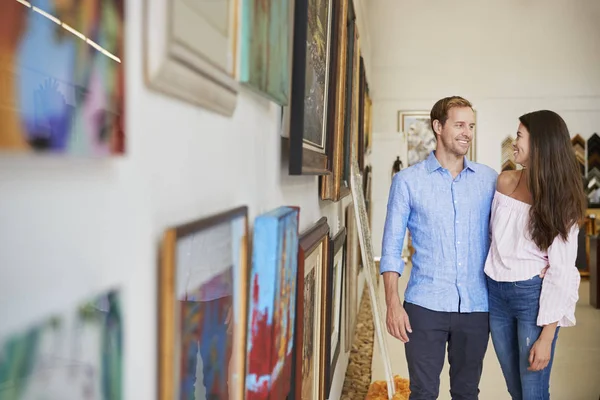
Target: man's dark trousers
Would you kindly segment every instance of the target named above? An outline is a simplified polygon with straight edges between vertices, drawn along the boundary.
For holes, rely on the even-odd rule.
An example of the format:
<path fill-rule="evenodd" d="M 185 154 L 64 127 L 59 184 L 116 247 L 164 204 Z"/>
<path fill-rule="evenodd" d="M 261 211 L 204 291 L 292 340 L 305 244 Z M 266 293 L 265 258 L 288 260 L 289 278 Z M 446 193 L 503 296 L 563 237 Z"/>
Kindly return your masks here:
<path fill-rule="evenodd" d="M 489 339 L 489 316 L 487 312 L 462 313 L 454 312 L 437 312 L 406 302 L 404 306 L 410 321 L 412 333 L 408 333 L 409 341 L 405 346 L 410 382 L 410 400 L 437 400 L 439 393 L 440 377 L 448 344 L 448 359 L 450 366 L 450 392 L 453 400 L 477 400 L 479 393 L 479 384 L 483 367 L 483 362 Z"/>

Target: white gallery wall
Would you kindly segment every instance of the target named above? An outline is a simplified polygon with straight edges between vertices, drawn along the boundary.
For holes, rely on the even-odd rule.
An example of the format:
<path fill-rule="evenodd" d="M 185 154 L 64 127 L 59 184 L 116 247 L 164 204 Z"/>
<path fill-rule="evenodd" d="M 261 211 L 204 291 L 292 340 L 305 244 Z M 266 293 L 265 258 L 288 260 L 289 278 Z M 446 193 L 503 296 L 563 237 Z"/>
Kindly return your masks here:
<path fill-rule="evenodd" d="M 98 160 L 40 157 L 29 155 L 0 155 L 0 331 L 0 337 L 80 301 L 111 286 L 119 286 L 124 293 L 125 339 L 125 399 L 156 399 L 157 365 L 157 262 L 160 240 L 166 228 L 221 212 L 242 205 L 249 206 L 250 224 L 257 215 L 282 205 L 300 205 L 300 230 L 306 230 L 322 216 L 326 216 L 334 234 L 344 222 L 343 210 L 350 198 L 338 203 L 320 202 L 318 178 L 288 176 L 287 162 L 281 158 L 280 108 L 246 90 L 241 89 L 234 117 L 226 118 L 151 91 L 145 85 L 143 74 L 143 0 L 127 0 L 126 5 L 126 53 L 123 59 L 126 70 L 126 116 L 127 154 L 122 158 Z M 362 51 L 370 74 L 369 34 L 363 14 L 365 0 L 355 0 Z M 339 398 L 349 356 L 341 354 L 332 390 L 332 398 Z"/>
<path fill-rule="evenodd" d="M 368 11 L 371 40 L 371 88 L 373 99 L 373 120 L 374 140 L 397 132 L 398 110 L 429 110 L 439 98 L 458 94 L 469 99 L 477 110 L 476 156 L 478 161 L 500 171 L 501 142 L 508 135 L 515 135 L 520 115 L 534 110 L 549 109 L 558 112 L 567 122 L 572 135 L 579 133 L 585 138 L 600 132 L 600 0 L 507 0 L 497 1 L 459 0 L 448 2 L 433 0 L 414 1 L 406 0 L 371 0 Z M 389 173 L 394 159 L 381 159 L 375 152 L 370 159 L 377 160 L 373 167 L 373 239 L 375 254 L 379 256 L 389 188 Z"/>

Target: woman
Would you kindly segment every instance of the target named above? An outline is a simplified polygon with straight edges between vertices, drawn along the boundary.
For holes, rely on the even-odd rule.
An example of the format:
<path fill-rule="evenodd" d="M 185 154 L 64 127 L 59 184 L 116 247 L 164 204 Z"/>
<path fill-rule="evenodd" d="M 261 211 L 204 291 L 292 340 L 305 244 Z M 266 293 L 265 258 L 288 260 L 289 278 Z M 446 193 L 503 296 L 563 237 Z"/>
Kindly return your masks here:
<path fill-rule="evenodd" d="M 580 277 L 575 265 L 579 227 L 584 218 L 586 202 L 582 181 L 566 124 L 557 113 L 543 110 L 521 116 L 514 148 L 515 162 L 523 166 L 522 170 L 500 173 L 492 208 L 491 231 L 491 244 L 485 267 L 489 290 L 489 307 L 491 336 L 512 400 L 549 399 L 549 382 L 552 363 L 559 327 L 575 326 L 575 313 Z"/>

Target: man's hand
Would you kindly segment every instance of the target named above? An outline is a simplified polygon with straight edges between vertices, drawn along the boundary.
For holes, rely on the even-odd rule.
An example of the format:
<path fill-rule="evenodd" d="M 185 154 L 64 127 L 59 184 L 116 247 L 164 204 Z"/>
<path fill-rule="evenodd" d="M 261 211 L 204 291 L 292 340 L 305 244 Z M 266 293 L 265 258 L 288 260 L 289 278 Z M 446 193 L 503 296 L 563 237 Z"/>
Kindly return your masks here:
<path fill-rule="evenodd" d="M 395 301 L 391 301 L 387 308 L 387 312 L 386 323 L 388 331 L 391 335 L 405 343 L 409 341 L 407 332 L 412 334 L 412 331 L 407 313 L 406 312 L 400 303 L 399 298 Z"/>

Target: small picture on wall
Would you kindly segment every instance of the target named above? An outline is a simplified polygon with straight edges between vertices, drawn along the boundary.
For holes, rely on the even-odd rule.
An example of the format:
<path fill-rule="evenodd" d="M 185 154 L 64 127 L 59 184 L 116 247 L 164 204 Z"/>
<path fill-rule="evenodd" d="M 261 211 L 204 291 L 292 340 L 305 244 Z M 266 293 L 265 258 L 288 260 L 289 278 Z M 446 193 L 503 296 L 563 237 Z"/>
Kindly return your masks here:
<path fill-rule="evenodd" d="M 124 0 L 55 1 L 51 0 L 25 1 L 8 0 L 2 2 L 0 14 L 0 104 L 0 150 L 15 152 L 31 151 L 44 153 L 99 157 L 125 153 L 124 128 Z"/>
<path fill-rule="evenodd" d="M 163 242 L 159 280 L 159 400 L 184 399 L 218 399 L 243 398 L 245 377 L 245 351 L 248 290 L 247 245 L 247 210 L 245 206 L 224 213 L 167 230 Z"/>
<path fill-rule="evenodd" d="M 123 400 L 123 317 L 119 290 L 110 290 L 51 317 L 27 330 L 17 334 L 0 343 L 0 399 L 6 400 L 69 399 Z"/>
<path fill-rule="evenodd" d="M 436 147 L 437 142 L 431 124 L 430 111 L 398 111 L 398 132 L 402 132 L 406 136 L 408 145 L 408 166 L 414 165 L 421 161 L 425 160 Z M 476 143 L 476 131 L 475 129 L 469 150 L 466 156 L 470 161 L 476 161 L 475 157 Z"/>

